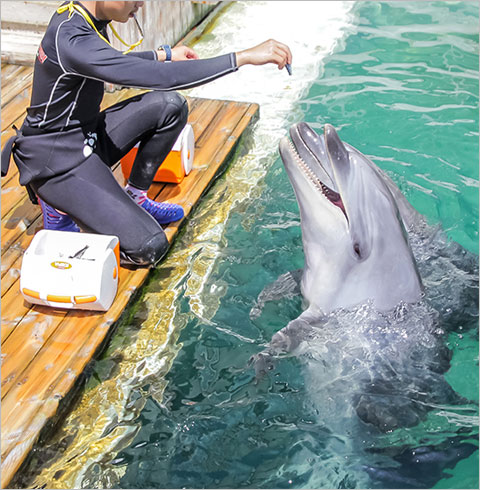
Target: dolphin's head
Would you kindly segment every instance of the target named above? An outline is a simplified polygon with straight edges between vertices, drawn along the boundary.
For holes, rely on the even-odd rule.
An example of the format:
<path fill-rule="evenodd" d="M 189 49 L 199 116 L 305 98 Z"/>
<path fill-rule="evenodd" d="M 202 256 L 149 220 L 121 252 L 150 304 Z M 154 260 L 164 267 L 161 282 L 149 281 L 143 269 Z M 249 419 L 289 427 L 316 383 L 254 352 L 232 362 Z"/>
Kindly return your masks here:
<path fill-rule="evenodd" d="M 381 310 L 389 310 L 401 301 L 412 302 L 420 300 L 422 288 L 403 224 L 395 200 L 383 175 L 369 159 L 352 147 L 343 143 L 332 125 L 325 125 L 324 134 L 318 135 L 307 123 L 300 123 L 290 128 L 290 138 L 284 138 L 280 143 L 280 153 L 297 198 L 300 210 L 305 259 L 305 266 L 302 281 L 302 292 L 310 307 L 327 313 L 335 309 L 371 301 Z"/>

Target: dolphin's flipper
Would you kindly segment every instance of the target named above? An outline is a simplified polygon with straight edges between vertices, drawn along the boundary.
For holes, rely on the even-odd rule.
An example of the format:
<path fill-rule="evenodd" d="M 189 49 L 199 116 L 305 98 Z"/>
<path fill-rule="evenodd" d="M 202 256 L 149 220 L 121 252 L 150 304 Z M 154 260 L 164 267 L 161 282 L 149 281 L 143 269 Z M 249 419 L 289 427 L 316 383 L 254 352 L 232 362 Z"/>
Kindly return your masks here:
<path fill-rule="evenodd" d="M 315 330 L 307 320 L 305 314 L 292 321 L 285 327 L 276 333 L 263 351 L 253 356 L 250 360 L 250 364 L 254 366 L 257 380 L 262 377 L 269 371 L 273 369 L 275 364 L 275 360 L 281 356 L 288 354 L 295 350 L 303 341 L 307 341 L 314 336 Z"/>
<path fill-rule="evenodd" d="M 302 269 L 291 271 L 279 276 L 277 280 L 265 287 L 259 295 L 256 303 L 252 308 L 250 312 L 250 318 L 253 320 L 257 318 L 261 315 L 263 308 L 267 302 L 278 300 L 285 298 L 292 298 L 301 294 L 300 284 L 303 271 Z"/>
<path fill-rule="evenodd" d="M 404 449 L 392 458 L 399 464 L 395 467 L 384 467 L 364 466 L 364 470 L 369 474 L 374 488 L 432 488 L 440 479 L 451 477 L 443 471 L 447 468 L 454 468 L 458 462 L 468 457 L 478 450 L 478 446 L 464 441 L 459 437 L 455 437 L 435 446 L 431 445 Z M 392 447 L 391 452 L 399 448 Z M 371 452 L 382 452 L 380 450 Z"/>

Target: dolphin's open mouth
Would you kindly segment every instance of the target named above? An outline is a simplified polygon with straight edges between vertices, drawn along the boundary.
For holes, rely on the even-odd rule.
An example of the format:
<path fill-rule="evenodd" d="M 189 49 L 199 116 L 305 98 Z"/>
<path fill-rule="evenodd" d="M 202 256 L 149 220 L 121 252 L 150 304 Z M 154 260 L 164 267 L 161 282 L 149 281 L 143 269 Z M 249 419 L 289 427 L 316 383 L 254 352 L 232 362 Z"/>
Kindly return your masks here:
<path fill-rule="evenodd" d="M 320 136 L 316 133 L 305 123 L 301 123 L 292 127 L 290 131 L 291 140 L 288 140 L 289 149 L 294 161 L 309 182 L 332 204 L 341 209 L 347 219 L 347 215 L 340 193 L 335 190 L 336 184 L 331 160 L 325 145 L 325 141 L 324 136 Z"/>
<path fill-rule="evenodd" d="M 301 157 L 297 151 L 295 147 L 291 141 L 289 141 L 289 145 L 295 160 L 299 167 L 307 178 L 323 195 L 329 201 L 336 206 L 338 206 L 345 214 L 345 210 L 340 194 L 329 187 L 317 177 L 315 173 L 312 169 Z M 320 165 L 322 164 L 317 160 Z"/>

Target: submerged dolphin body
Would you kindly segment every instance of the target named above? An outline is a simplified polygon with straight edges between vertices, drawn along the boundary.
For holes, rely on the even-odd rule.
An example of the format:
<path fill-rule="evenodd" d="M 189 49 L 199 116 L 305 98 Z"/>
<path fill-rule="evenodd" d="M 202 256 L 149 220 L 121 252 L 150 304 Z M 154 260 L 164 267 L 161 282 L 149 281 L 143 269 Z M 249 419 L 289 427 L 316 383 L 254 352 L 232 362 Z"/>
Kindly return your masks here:
<path fill-rule="evenodd" d="M 299 205 L 305 261 L 303 273 L 287 273 L 259 298 L 258 315 L 263 302 L 294 292 L 301 277 L 300 289 L 307 308 L 299 317 L 275 334 L 265 350 L 256 356 L 257 373 L 272 369 L 274 358 L 292 355 L 303 359 L 310 397 L 326 426 L 336 427 L 368 445 L 376 434 L 380 436 L 398 428 L 415 426 L 434 408 L 470 403 L 452 389 L 443 376 L 450 366 L 451 352 L 445 345 L 445 326 L 451 320 L 474 323 L 478 320 L 478 264 L 475 256 L 448 242 L 442 232 L 429 226 L 421 215 L 411 206 L 391 179 L 356 149 L 342 142 L 332 126 L 326 125 L 324 135 L 319 135 L 304 122 L 291 127 L 290 139 L 284 138 L 280 144 L 280 153 Z M 408 480 L 392 471 L 382 471 L 367 465 L 368 474 L 393 485 L 416 486 Z M 456 462 L 473 451 L 476 446 L 459 444 Z M 437 280 L 450 272 L 453 281 Z M 426 286 L 422 285 L 421 273 L 426 279 Z M 446 297 L 454 304 L 446 304 Z"/>

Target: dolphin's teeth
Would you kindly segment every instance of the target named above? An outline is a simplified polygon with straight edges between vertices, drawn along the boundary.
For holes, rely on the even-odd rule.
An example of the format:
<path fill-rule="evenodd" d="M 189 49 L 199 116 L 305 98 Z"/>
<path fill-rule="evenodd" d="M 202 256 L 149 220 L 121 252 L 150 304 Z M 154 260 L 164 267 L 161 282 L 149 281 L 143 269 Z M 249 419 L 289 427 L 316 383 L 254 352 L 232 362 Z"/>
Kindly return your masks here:
<path fill-rule="evenodd" d="M 323 197 L 330 201 L 327 194 L 330 189 L 326 186 L 323 183 L 315 174 L 312 170 L 301 157 L 297 151 L 295 147 L 291 141 L 289 141 L 289 145 L 291 149 L 295 159 L 300 167 L 309 179 L 314 186 L 320 191 Z"/>
<path fill-rule="evenodd" d="M 300 168 L 306 176 L 311 183 L 318 189 L 323 197 L 332 204 L 338 207 L 343 211 L 346 217 L 345 210 L 340 194 L 326 186 L 315 174 L 305 161 L 300 156 L 296 148 L 290 140 L 289 145 L 292 151 L 294 157 Z"/>

